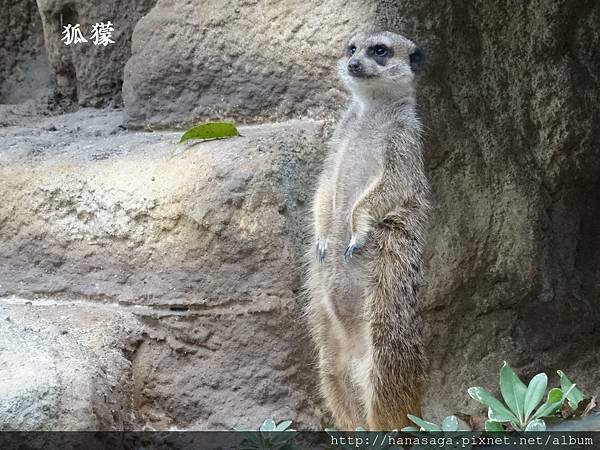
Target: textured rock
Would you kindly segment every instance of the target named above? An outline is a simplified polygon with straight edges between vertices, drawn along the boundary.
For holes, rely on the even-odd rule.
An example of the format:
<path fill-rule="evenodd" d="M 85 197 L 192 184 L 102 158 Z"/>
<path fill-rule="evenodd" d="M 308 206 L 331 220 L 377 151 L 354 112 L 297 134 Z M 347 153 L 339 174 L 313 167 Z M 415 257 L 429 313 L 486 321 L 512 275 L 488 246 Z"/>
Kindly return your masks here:
<path fill-rule="evenodd" d="M 121 105 L 121 89 L 123 77 L 123 68 L 130 54 L 131 34 L 136 23 L 154 4 L 156 0 L 103 1 L 77 0 L 73 1 L 57 0 L 37 0 L 42 21 L 48 58 L 55 84 L 55 90 L 58 97 L 73 100 L 82 106 L 90 106 Z M 115 29 L 111 39 L 116 42 L 107 46 L 94 46 L 89 38 L 94 24 L 111 20 Z M 67 24 L 75 25 L 80 23 L 83 36 L 90 42 L 67 46 L 61 41 L 63 29 Z"/>
<path fill-rule="evenodd" d="M 0 264 L 9 275 L 1 289 L 6 296 L 57 293 L 94 298 L 114 298 L 122 302 L 150 304 L 161 303 L 215 305 L 233 300 L 290 296 L 298 286 L 301 270 L 298 265 L 306 204 L 310 190 L 311 177 L 318 165 L 320 126 L 312 122 L 244 129 L 243 136 L 234 140 L 207 142 L 185 149 L 177 146 L 178 134 L 128 134 L 119 129 L 120 114 L 82 112 L 38 122 L 26 132 L 18 128 L 7 128 L 6 151 L 0 160 L 0 187 L 5 199 L 0 208 L 1 237 Z"/>
<path fill-rule="evenodd" d="M 62 305 L 50 302 L 44 305 L 19 302 L 9 302 L 3 298 L 0 302 L 0 393 L 0 430 L 118 430 L 129 429 L 132 417 L 131 400 L 131 363 L 123 356 L 122 347 L 129 335 L 136 334 L 126 325 L 132 323 L 132 316 L 111 308 L 91 308 L 81 305 Z"/>
<path fill-rule="evenodd" d="M 198 2 L 186 0 L 159 0 L 151 12 L 138 23 L 133 36 L 132 55 L 126 66 L 123 90 L 127 125 L 134 127 L 163 127 L 208 118 L 231 117 L 240 122 L 262 122 L 293 117 L 316 117 L 336 110 L 343 98 L 336 80 L 333 62 L 341 52 L 343 40 L 355 26 L 362 24 L 373 8 L 368 2 L 332 0 L 324 2 L 290 2 L 285 0 L 240 2 L 235 0 Z"/>
<path fill-rule="evenodd" d="M 35 0 L 24 0 L 17 2 L 10 0 L 0 0 L 0 64 L 0 104 L 13 104 L 46 94 L 49 89 L 50 79 L 47 59 L 45 52 L 43 34 L 41 30 L 41 21 Z"/>
<path fill-rule="evenodd" d="M 600 43 L 600 6 L 597 2 L 539 1 L 525 3 L 507 2 L 443 2 L 432 8 L 430 2 L 410 1 L 380 2 L 377 11 L 384 27 L 405 31 L 428 50 L 431 70 L 422 82 L 419 103 L 428 131 L 426 149 L 434 206 L 426 256 L 428 285 L 423 293 L 431 364 L 426 413 L 444 414 L 476 407 L 466 394 L 467 387 L 480 384 L 493 389 L 502 359 L 507 359 L 525 376 L 563 369 L 590 393 L 597 392 L 600 376 L 597 370 L 600 316 L 600 236 L 597 225 L 600 220 L 600 84 L 600 55 L 594 50 Z"/>
<path fill-rule="evenodd" d="M 310 362 L 309 343 L 299 318 L 299 311 L 290 298 L 270 298 L 241 304 L 231 301 L 228 306 L 199 308 L 188 312 L 167 315 L 159 313 L 145 317 L 147 338 L 142 341 L 133 355 L 133 373 L 136 384 L 134 408 L 141 424 L 156 429 L 164 429 L 170 426 L 196 430 L 230 430 L 234 427 L 257 428 L 265 418 L 293 419 L 296 427 L 318 429 L 323 416 L 316 397 L 315 380 L 316 375 Z"/>
<path fill-rule="evenodd" d="M 15 127 L 6 128 L 5 152 L 0 153 L 0 190 L 5 198 L 0 207 L 0 294 L 36 299 L 46 297 L 150 307 L 148 314 L 135 310 L 143 325 L 133 329 L 134 348 L 128 351 L 132 360 L 134 409 L 139 423 L 158 428 L 227 429 L 237 425 L 254 427 L 267 417 L 294 418 L 299 426 L 318 426 L 310 348 L 298 304 L 308 196 L 321 151 L 322 125 L 315 122 L 298 122 L 240 129 L 242 138 L 177 147 L 178 133 L 127 133 L 119 129 L 121 114 L 83 110 L 77 113 L 45 119 L 26 129 Z"/>
<path fill-rule="evenodd" d="M 288 299 L 274 300 L 258 305 L 237 305 L 199 310 L 171 310 L 167 307 L 126 307 L 81 299 L 77 301 L 36 299 L 32 302 L 11 298 L 0 298 L 0 430 L 107 430 L 152 429 L 231 430 L 234 426 L 255 427 L 266 417 L 284 418 L 293 417 L 297 425 L 317 428 L 316 402 L 312 393 L 314 374 L 306 368 L 306 346 L 291 346 L 290 342 L 303 343 L 305 339 L 299 329 L 290 326 L 298 312 Z"/>

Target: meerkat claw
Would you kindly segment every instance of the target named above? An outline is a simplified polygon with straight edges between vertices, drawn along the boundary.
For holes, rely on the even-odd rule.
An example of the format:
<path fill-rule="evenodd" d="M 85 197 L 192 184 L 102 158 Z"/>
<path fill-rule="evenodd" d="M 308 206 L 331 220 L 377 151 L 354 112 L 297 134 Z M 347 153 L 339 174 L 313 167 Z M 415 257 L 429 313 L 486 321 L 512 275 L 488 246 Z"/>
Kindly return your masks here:
<path fill-rule="evenodd" d="M 327 246 L 327 241 L 326 239 L 323 245 L 321 242 L 321 240 L 317 240 L 316 245 L 316 249 L 317 259 L 321 265 L 324 262 L 326 254 Z"/>
<path fill-rule="evenodd" d="M 356 249 L 358 248 L 352 243 L 348 245 L 344 253 L 343 260 L 344 258 L 344 262 L 348 262 L 351 257 L 352 259 L 352 257 Z"/>

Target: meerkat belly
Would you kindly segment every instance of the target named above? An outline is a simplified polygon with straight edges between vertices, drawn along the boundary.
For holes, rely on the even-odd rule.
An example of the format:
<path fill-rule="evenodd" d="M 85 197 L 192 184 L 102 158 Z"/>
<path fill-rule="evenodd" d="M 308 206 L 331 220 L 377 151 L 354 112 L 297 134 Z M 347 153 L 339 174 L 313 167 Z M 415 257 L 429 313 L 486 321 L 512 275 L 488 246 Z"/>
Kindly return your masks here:
<path fill-rule="evenodd" d="M 356 202 L 371 185 L 375 181 L 379 178 L 381 171 L 381 163 L 377 154 L 373 152 L 366 154 L 368 149 L 348 146 L 347 153 L 340 165 L 337 176 L 333 211 L 334 219 L 330 233 L 330 263 L 329 284 L 331 297 L 337 315 L 348 326 L 352 326 L 353 321 L 362 319 L 362 304 L 369 275 L 365 251 L 359 251 L 348 261 L 343 260 L 344 251 L 351 238 L 350 224 L 352 208 Z M 367 242 L 365 248 L 373 243 Z"/>

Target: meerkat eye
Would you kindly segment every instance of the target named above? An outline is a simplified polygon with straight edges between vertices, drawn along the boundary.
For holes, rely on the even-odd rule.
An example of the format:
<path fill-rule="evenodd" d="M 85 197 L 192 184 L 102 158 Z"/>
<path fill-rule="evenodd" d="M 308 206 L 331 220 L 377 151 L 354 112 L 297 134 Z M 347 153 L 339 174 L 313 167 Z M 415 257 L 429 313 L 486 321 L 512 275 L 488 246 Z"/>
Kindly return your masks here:
<path fill-rule="evenodd" d="M 348 52 L 351 56 L 352 55 L 356 52 L 356 46 L 354 45 L 350 45 L 348 48 Z"/>
<path fill-rule="evenodd" d="M 387 46 L 382 45 L 378 45 L 374 47 L 374 54 L 379 57 L 384 57 L 389 55 L 390 51 Z"/>

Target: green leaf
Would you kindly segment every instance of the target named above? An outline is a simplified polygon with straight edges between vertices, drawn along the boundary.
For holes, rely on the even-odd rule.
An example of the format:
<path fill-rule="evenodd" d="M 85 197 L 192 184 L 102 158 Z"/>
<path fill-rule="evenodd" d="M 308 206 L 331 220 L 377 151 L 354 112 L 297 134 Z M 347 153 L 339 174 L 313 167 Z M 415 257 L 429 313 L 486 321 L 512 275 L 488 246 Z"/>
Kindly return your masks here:
<path fill-rule="evenodd" d="M 260 439 L 259 435 L 260 434 L 255 431 L 243 430 L 238 428 L 234 428 L 235 431 L 239 432 L 243 436 L 245 440 L 249 442 L 257 448 L 259 448 L 261 440 Z"/>
<path fill-rule="evenodd" d="M 500 373 L 500 389 L 505 402 L 519 420 L 522 425 L 525 419 L 524 408 L 525 398 L 527 390 L 527 386 L 522 382 L 511 367 L 504 360 Z"/>
<path fill-rule="evenodd" d="M 472 387 L 468 389 L 469 395 L 474 399 L 489 407 L 488 412 L 488 418 L 494 421 L 503 422 L 518 421 L 518 418 L 505 406 L 490 393 L 485 389 L 481 387 Z"/>
<path fill-rule="evenodd" d="M 459 426 L 457 431 L 462 432 L 470 432 L 474 430 L 471 430 L 470 426 L 465 423 L 461 421 L 459 421 Z"/>
<path fill-rule="evenodd" d="M 297 433 L 290 431 L 283 431 L 281 432 L 276 432 L 268 433 L 267 439 L 274 447 L 278 446 L 282 446 L 291 441 L 295 437 Z"/>
<path fill-rule="evenodd" d="M 564 401 L 564 397 L 562 389 L 558 388 L 554 388 L 549 391 L 546 402 L 542 405 L 540 407 L 534 415 L 533 418 L 534 419 L 551 416 L 555 414 L 560 408 Z"/>
<path fill-rule="evenodd" d="M 263 432 L 271 432 L 275 430 L 276 426 L 274 420 L 270 419 L 266 419 L 260 427 L 260 431 Z"/>
<path fill-rule="evenodd" d="M 527 420 L 531 414 L 539 404 L 543 398 L 545 391 L 547 387 L 547 383 L 548 379 L 545 373 L 540 373 L 533 377 L 529 384 L 525 398 L 525 420 Z"/>
<path fill-rule="evenodd" d="M 449 416 L 448 416 L 443 420 L 441 425 L 442 431 L 449 432 L 459 431 L 458 430 L 459 423 L 457 417 L 453 415 Z"/>
<path fill-rule="evenodd" d="M 501 422 L 492 421 L 488 419 L 485 423 L 485 431 L 492 432 L 498 432 L 505 431 L 504 427 Z"/>
<path fill-rule="evenodd" d="M 546 431 L 546 427 L 545 422 L 541 419 L 536 419 L 530 422 L 529 422 L 527 426 L 524 431 L 527 432 L 542 432 Z"/>
<path fill-rule="evenodd" d="M 420 430 L 421 429 L 413 426 L 408 426 L 410 427 L 405 427 L 400 430 L 403 432 L 411 433 L 414 432 L 419 432 Z"/>
<path fill-rule="evenodd" d="M 560 377 L 560 382 L 563 392 L 568 392 L 567 397 L 570 406 L 572 410 L 576 410 L 579 404 L 585 397 L 582 391 L 575 387 L 575 386 L 566 375 L 565 373 L 560 370 L 557 371 Z"/>
<path fill-rule="evenodd" d="M 408 418 L 416 424 L 425 431 L 436 431 L 438 432 L 443 430 L 437 425 L 433 423 L 424 420 L 416 416 L 408 414 Z"/>
<path fill-rule="evenodd" d="M 179 144 L 193 139 L 205 140 L 216 139 L 222 139 L 239 136 L 239 133 L 234 124 L 226 122 L 209 122 L 195 126 L 187 130 L 180 139 Z"/>
<path fill-rule="evenodd" d="M 291 420 L 286 420 L 288 421 L 283 421 L 279 423 L 276 427 L 274 431 L 284 431 L 290 426 L 292 422 Z"/>

